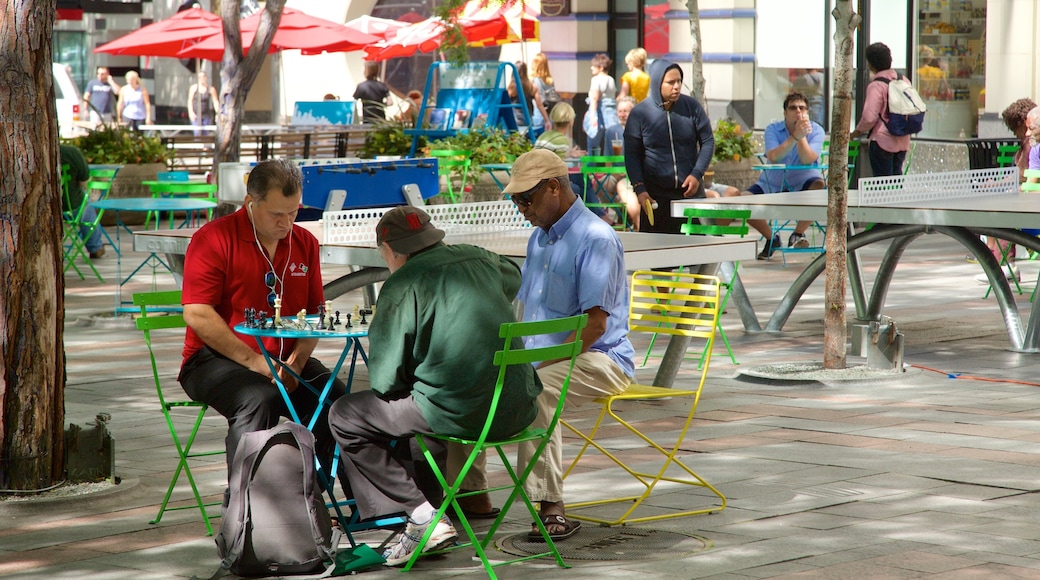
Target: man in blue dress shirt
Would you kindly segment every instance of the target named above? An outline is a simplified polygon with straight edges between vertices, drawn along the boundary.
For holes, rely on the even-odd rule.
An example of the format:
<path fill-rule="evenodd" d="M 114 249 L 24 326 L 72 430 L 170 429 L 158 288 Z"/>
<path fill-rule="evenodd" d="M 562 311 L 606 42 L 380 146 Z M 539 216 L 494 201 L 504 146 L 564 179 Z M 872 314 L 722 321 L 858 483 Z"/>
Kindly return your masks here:
<path fill-rule="evenodd" d="M 589 322 L 582 332 L 582 351 L 575 362 L 566 399 L 568 408 L 626 390 L 634 374 L 633 347 L 627 337 L 629 294 L 622 245 L 615 231 L 587 208 L 571 189 L 566 163 L 550 150 L 535 149 L 519 157 L 514 164 L 510 182 L 504 190 L 535 229 L 529 240 L 526 259 L 522 271 L 522 283 L 517 298 L 524 306 L 523 322 L 554 319 L 587 313 Z M 581 523 L 566 518 L 562 486 L 562 438 L 559 426 L 524 486 L 532 501 L 541 501 L 540 517 L 554 540 L 568 538 L 578 531 Z M 569 363 L 562 361 L 541 363 L 536 369 L 544 388 L 537 400 L 540 412 L 531 427 L 547 427 L 556 408 Z M 525 345 L 530 348 L 563 343 L 566 336 L 530 337 Z M 518 450 L 518 466 L 526 466 L 536 448 L 535 444 L 523 443 Z M 528 538 L 538 541 L 541 537 L 535 528 Z"/>

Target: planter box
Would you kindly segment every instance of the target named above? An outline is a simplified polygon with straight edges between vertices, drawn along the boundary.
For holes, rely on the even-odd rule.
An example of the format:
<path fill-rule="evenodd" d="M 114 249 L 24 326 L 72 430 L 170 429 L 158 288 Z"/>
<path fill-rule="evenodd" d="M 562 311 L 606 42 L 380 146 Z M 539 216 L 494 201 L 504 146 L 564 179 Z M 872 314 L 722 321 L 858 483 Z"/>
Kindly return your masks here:
<path fill-rule="evenodd" d="M 753 170 L 751 159 L 743 159 L 739 161 L 731 161 L 717 162 L 709 167 L 709 171 L 714 171 L 712 183 L 719 183 L 732 186 L 738 188 L 741 192 L 745 191 L 758 180 L 760 172 Z"/>

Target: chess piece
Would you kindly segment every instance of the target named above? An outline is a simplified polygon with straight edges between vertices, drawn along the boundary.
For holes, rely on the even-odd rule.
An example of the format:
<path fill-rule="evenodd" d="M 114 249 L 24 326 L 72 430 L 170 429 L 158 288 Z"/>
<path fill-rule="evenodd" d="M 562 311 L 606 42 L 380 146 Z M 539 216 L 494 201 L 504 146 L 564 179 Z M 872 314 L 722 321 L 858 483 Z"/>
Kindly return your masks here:
<path fill-rule="evenodd" d="M 348 313 L 347 315 L 347 319 L 346 328 L 348 328 L 348 329 L 352 327 L 352 325 L 351 321 L 352 315 Z"/>
<path fill-rule="evenodd" d="M 335 318 L 333 326 L 338 326 L 341 324 L 340 317 L 340 311 L 337 310 L 335 313 Z M 348 315 L 348 328 L 349 326 L 349 313 Z"/>
<path fill-rule="evenodd" d="M 355 304 L 353 310 L 353 318 L 358 319 L 359 315 L 360 308 L 358 304 Z"/>
<path fill-rule="evenodd" d="M 326 320 L 325 318 L 326 314 L 326 310 L 324 305 L 319 305 L 318 310 L 318 323 L 317 330 L 326 330 Z"/>
<path fill-rule="evenodd" d="M 366 315 L 370 313 L 368 312 L 370 311 L 363 309 L 360 310 L 361 318 L 360 324 L 363 325 L 367 325 L 368 323 L 366 319 Z"/>
<path fill-rule="evenodd" d="M 273 327 L 282 327 L 281 311 L 282 301 L 280 297 L 276 297 L 274 301 L 274 306 Z"/>
<path fill-rule="evenodd" d="M 326 328 L 331 331 L 334 330 L 334 323 L 332 305 L 332 301 L 326 299 L 323 314 L 327 317 L 327 321 L 325 323 Z"/>
<path fill-rule="evenodd" d="M 306 313 L 306 309 L 302 309 L 297 313 L 296 320 L 297 329 L 301 330 L 305 330 L 307 328 Z"/>

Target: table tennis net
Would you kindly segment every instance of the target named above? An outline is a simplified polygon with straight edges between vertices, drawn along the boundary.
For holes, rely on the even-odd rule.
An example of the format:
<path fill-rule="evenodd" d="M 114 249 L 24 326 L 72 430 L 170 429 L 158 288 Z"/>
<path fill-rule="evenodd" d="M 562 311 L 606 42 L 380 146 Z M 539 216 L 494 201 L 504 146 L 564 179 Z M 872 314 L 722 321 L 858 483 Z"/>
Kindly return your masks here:
<path fill-rule="evenodd" d="M 430 216 L 433 223 L 448 234 L 469 234 L 492 233 L 530 228 L 530 224 L 517 209 L 511 200 L 500 201 L 431 205 L 423 208 Z M 375 245 L 375 228 L 384 213 L 393 208 L 387 207 L 327 212 L 323 213 L 323 243 L 349 245 Z"/>
<path fill-rule="evenodd" d="M 861 179 L 859 183 L 859 206 L 878 206 L 969 197 L 994 196 L 1016 194 L 1019 190 L 1018 169 L 1013 167 L 935 173 L 889 176 Z"/>

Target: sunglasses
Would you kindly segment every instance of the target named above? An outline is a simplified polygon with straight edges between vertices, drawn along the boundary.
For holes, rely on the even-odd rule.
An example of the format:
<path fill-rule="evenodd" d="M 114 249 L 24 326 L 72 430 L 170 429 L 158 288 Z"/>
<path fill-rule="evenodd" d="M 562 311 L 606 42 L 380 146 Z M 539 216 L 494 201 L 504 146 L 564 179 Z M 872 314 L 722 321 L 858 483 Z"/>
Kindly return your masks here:
<path fill-rule="evenodd" d="M 278 296 L 275 290 L 277 282 L 281 282 L 273 271 L 268 271 L 264 276 L 265 285 L 268 287 L 270 291 L 267 297 L 268 306 L 273 309 L 275 306 L 275 302 Z"/>
<path fill-rule="evenodd" d="M 549 180 L 547 179 L 542 179 L 536 186 L 524 193 L 512 194 L 510 196 L 511 201 L 520 209 L 524 209 L 530 206 L 533 202 L 533 198 L 538 192 Z"/>

